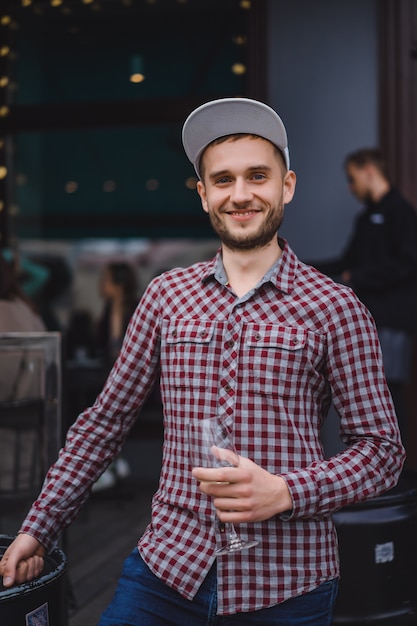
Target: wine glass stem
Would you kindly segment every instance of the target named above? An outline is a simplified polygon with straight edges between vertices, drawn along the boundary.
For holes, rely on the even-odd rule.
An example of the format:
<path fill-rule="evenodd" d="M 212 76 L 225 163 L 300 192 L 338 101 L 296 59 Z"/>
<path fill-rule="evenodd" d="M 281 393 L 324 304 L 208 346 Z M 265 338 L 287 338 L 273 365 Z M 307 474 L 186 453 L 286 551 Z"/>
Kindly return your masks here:
<path fill-rule="evenodd" d="M 225 526 L 225 530 L 227 534 L 228 542 L 229 545 L 233 545 L 240 544 L 241 540 L 235 529 L 233 523 L 226 523 Z"/>

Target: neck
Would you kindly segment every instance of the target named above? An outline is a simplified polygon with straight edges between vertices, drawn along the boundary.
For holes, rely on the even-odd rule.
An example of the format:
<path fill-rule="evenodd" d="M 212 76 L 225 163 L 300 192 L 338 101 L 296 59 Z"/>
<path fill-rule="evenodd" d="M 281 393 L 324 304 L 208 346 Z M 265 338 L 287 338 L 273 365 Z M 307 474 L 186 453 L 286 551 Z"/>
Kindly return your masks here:
<path fill-rule="evenodd" d="M 256 250 L 232 250 L 223 245 L 222 250 L 223 263 L 227 276 L 229 284 L 240 298 L 249 291 L 256 285 L 275 262 L 280 258 L 282 251 L 279 246 L 277 237 L 275 237 L 268 245 Z"/>
<path fill-rule="evenodd" d="M 390 183 L 384 179 L 378 179 L 374 184 L 371 190 L 371 198 L 374 203 L 378 202 L 387 194 L 390 189 Z"/>

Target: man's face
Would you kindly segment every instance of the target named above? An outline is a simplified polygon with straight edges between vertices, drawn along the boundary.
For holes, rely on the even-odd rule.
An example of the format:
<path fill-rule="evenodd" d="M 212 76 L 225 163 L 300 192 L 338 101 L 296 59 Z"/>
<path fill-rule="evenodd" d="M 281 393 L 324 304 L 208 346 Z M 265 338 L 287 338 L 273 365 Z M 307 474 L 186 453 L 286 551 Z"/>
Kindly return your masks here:
<path fill-rule="evenodd" d="M 222 143 L 209 146 L 203 156 L 204 181 L 199 181 L 197 188 L 202 201 L 203 209 L 208 213 L 213 227 L 223 243 L 231 250 L 246 250 L 264 247 L 275 237 L 283 219 L 285 204 L 291 201 L 295 188 L 295 175 L 293 171 L 286 172 L 280 156 L 274 146 L 268 141 L 261 138 L 244 137 L 236 140 L 228 140 Z"/>
<path fill-rule="evenodd" d="M 356 165 L 349 163 L 346 167 L 346 173 L 349 189 L 356 198 L 361 201 L 366 201 L 371 199 L 371 187 L 370 189 L 371 182 L 370 171 L 368 166 L 359 167 Z"/>

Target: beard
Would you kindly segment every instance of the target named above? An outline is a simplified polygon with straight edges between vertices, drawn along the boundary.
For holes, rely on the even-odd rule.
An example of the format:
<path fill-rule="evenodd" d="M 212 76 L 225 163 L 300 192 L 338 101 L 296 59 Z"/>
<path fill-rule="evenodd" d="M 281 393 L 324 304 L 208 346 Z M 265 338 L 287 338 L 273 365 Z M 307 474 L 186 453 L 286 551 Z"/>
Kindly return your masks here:
<path fill-rule="evenodd" d="M 270 241 L 276 237 L 284 217 L 284 208 L 282 204 L 280 207 L 275 207 L 256 231 L 248 232 L 242 227 L 241 232 L 229 230 L 219 213 L 209 212 L 209 216 L 212 227 L 220 239 L 223 244 L 233 251 L 246 250 L 253 250 L 265 247 Z"/>

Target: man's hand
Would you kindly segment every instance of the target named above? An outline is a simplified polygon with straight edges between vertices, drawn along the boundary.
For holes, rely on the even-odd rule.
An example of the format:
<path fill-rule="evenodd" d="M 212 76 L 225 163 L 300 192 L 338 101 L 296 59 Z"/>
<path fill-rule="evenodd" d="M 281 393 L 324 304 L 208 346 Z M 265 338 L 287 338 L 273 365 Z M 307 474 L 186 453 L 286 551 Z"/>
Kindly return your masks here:
<path fill-rule="evenodd" d="M 14 584 L 20 584 L 32 580 L 40 575 L 44 566 L 44 561 L 45 549 L 41 543 L 31 536 L 27 534 L 19 534 L 10 545 L 5 552 L 0 562 L 0 574 L 3 578 L 3 586 L 10 587 Z"/>
<path fill-rule="evenodd" d="M 194 468 L 192 474 L 199 481 L 201 491 L 213 497 L 213 502 L 220 521 L 236 523 L 262 521 L 284 512 L 292 509 L 292 499 L 285 480 L 281 477 L 270 473 L 250 460 L 239 456 L 240 463 L 238 467 L 210 468 Z"/>

